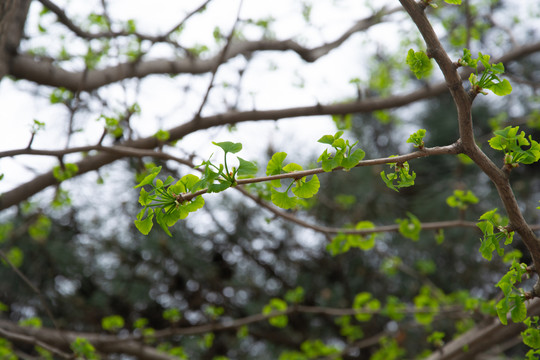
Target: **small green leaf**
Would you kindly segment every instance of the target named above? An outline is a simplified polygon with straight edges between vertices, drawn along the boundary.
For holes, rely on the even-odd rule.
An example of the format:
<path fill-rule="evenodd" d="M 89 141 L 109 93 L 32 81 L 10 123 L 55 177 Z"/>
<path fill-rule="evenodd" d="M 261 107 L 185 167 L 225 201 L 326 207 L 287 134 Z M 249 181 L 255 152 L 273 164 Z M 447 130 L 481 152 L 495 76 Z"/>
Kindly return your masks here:
<path fill-rule="evenodd" d="M 361 149 L 356 149 L 353 153 L 348 156 L 341 161 L 341 165 L 344 169 L 349 170 L 355 167 L 365 156 L 365 152 Z"/>
<path fill-rule="evenodd" d="M 284 192 L 280 192 L 273 188 L 271 190 L 271 201 L 277 206 L 284 209 L 290 209 L 296 206 L 297 204 L 297 199 L 292 197 L 289 197 L 286 191 Z"/>
<path fill-rule="evenodd" d="M 287 157 L 287 153 L 283 152 L 279 152 L 274 154 L 269 162 L 268 162 L 266 170 L 266 175 L 271 176 L 269 175 L 274 175 L 281 174 L 283 170 L 283 162 L 286 157 Z"/>
<path fill-rule="evenodd" d="M 490 90 L 496 95 L 499 96 L 504 96 L 510 94 L 512 91 L 512 87 L 510 83 L 507 79 L 503 79 L 502 81 L 494 83 L 487 84 L 483 87 Z"/>
<path fill-rule="evenodd" d="M 287 303 L 281 299 L 277 298 L 272 298 L 269 304 L 265 305 L 262 312 L 263 315 L 268 315 L 274 312 L 282 312 L 287 310 Z M 277 315 L 269 318 L 269 323 L 273 326 L 280 328 L 286 327 L 288 322 L 288 317 L 285 315 Z"/>
<path fill-rule="evenodd" d="M 135 225 L 140 232 L 145 235 L 148 235 L 153 226 L 153 221 L 154 213 L 152 209 L 148 209 L 149 212 L 147 217 L 143 220 L 136 220 L 134 221 Z"/>
<path fill-rule="evenodd" d="M 407 54 L 406 61 L 412 71 L 418 79 L 428 76 L 432 72 L 433 65 L 431 61 L 427 55 L 422 51 L 415 52 L 413 49 L 410 49 Z"/>
<path fill-rule="evenodd" d="M 239 177 L 246 178 L 250 178 L 252 177 L 256 174 L 258 169 L 256 164 L 253 162 L 248 161 L 238 157 L 239 163 L 238 171 L 237 173 Z"/>
<path fill-rule="evenodd" d="M 134 188 L 138 188 L 152 183 L 161 170 L 162 167 L 160 166 L 158 167 L 153 167 L 155 168 L 151 169 L 150 174 L 145 177 L 139 184 L 134 187 Z"/>
<path fill-rule="evenodd" d="M 292 188 L 292 192 L 297 196 L 301 198 L 310 198 L 314 196 L 318 191 L 320 187 L 320 183 L 318 179 L 317 175 L 313 175 L 309 181 L 297 181 L 296 187 Z"/>
<path fill-rule="evenodd" d="M 212 142 L 213 144 L 222 148 L 225 153 L 236 153 L 242 150 L 242 144 L 240 143 L 235 143 L 227 141 L 228 142 L 223 142 L 215 143 L 217 142 Z"/>
<path fill-rule="evenodd" d="M 124 327 L 124 320 L 121 316 L 117 315 L 114 315 L 103 318 L 101 323 L 104 330 L 116 332 Z"/>
<path fill-rule="evenodd" d="M 447 3 L 450 4 L 461 5 L 462 0 L 443 0 Z"/>

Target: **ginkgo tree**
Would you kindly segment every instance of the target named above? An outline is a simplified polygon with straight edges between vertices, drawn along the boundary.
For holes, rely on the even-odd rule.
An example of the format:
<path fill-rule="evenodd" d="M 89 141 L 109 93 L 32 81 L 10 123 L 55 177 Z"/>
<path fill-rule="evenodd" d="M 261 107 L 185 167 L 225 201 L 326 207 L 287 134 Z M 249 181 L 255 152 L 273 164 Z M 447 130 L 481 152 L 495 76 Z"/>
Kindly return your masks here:
<path fill-rule="evenodd" d="M 0 150 L 0 210 L 0 259 L 0 358 L 38 358 L 243 359 L 397 359 L 401 358 L 464 359 L 495 355 L 540 358 L 540 298 L 538 220 L 540 144 L 535 140 L 540 128 L 537 67 L 540 44 L 535 38 L 538 4 L 493 0 L 402 0 L 360 4 L 356 1 L 294 1 L 267 9 L 255 0 L 222 3 L 216 0 L 171 5 L 170 12 L 153 4 L 141 18 L 130 18 L 133 3 L 35 0 L 5 0 L 0 9 L 0 80 L 7 97 L 30 93 L 39 109 L 1 120 L 9 137 L 10 125 L 29 115 L 24 141 Z M 396 35 L 391 44 L 379 31 L 389 24 Z M 326 127 L 309 142 L 304 133 L 314 133 L 322 116 Z M 297 118 L 292 137 L 278 126 Z M 279 77 L 276 91 L 268 96 L 266 84 Z M 149 13 L 161 12 L 163 25 Z M 266 149 L 266 157 L 249 152 Z"/>

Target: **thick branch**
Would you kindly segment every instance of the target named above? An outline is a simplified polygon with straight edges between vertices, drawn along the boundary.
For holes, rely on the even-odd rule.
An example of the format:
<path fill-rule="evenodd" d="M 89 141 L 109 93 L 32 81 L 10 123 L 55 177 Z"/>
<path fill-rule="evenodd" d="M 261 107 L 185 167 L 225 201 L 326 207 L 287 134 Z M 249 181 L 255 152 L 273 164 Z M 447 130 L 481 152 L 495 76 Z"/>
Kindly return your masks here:
<path fill-rule="evenodd" d="M 509 182 L 508 176 L 491 161 L 477 146 L 474 139 L 471 111 L 473 98 L 468 95 L 463 86 L 456 66 L 450 59 L 439 41 L 435 32 L 424 13 L 425 3 L 417 3 L 412 0 L 399 0 L 413 20 L 420 31 L 427 45 L 429 55 L 435 58 L 445 78 L 457 108 L 460 137 L 464 151 L 482 170 L 494 183 L 510 220 L 510 228 L 519 234 L 531 254 L 536 269 L 540 269 L 540 242 L 524 219 Z M 540 278 L 535 287 L 535 295 L 540 297 Z"/>
<path fill-rule="evenodd" d="M 142 78 L 151 74 L 179 74 L 183 73 L 198 74 L 210 72 L 219 64 L 239 55 L 248 55 L 258 51 L 294 51 L 303 59 L 308 62 L 313 62 L 338 47 L 356 32 L 363 31 L 376 24 L 382 22 L 384 17 L 401 9 L 397 8 L 388 10 L 383 10 L 367 18 L 360 20 L 335 41 L 312 48 L 307 48 L 292 40 L 274 40 L 242 41 L 232 42 L 223 59 L 221 54 L 207 60 L 189 58 L 175 59 L 161 59 L 124 63 L 99 70 L 95 70 L 75 72 L 67 71 L 48 61 L 43 61 L 28 55 L 18 55 L 9 74 L 18 78 L 33 81 L 39 84 L 65 88 L 74 91 L 91 91 L 103 86 L 129 78 Z M 85 38 L 95 38 L 108 34 L 92 34 L 83 31 L 74 25 L 61 10 L 50 1 L 42 0 L 43 3 L 54 11 L 62 22 L 78 35 Z M 155 42 L 162 40 L 160 36 L 151 40 Z M 146 38 L 142 35 L 136 35 L 142 38 Z M 124 35 L 122 32 L 115 35 Z"/>

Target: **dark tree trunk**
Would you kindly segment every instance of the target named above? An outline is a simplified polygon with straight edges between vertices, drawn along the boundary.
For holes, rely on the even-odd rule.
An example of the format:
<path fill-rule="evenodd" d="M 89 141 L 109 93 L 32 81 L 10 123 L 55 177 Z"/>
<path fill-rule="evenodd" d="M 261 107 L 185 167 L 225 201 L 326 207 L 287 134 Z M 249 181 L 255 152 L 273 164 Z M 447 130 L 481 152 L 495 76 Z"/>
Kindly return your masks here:
<path fill-rule="evenodd" d="M 0 80 L 10 73 L 11 62 L 18 48 L 24 32 L 24 26 L 31 0 L 0 0 Z"/>

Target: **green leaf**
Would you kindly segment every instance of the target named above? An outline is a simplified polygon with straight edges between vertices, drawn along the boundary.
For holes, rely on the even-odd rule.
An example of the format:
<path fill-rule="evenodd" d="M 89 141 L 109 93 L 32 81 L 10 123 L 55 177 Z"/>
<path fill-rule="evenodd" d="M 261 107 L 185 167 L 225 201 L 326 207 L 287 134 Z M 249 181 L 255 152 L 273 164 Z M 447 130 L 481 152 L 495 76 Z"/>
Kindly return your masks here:
<path fill-rule="evenodd" d="M 103 318 L 101 323 L 104 330 L 116 332 L 124 327 L 124 320 L 121 316 L 117 315 L 114 315 Z"/>
<path fill-rule="evenodd" d="M 281 169 L 287 173 L 296 172 L 294 171 L 299 171 L 303 170 L 302 166 L 298 165 L 300 164 L 292 163 L 290 163 L 286 165 Z"/>
<path fill-rule="evenodd" d="M 423 139 L 426 133 L 426 129 L 419 129 L 419 130 L 412 134 L 410 136 L 406 142 L 414 144 L 414 147 L 421 149 L 424 147 L 424 143 Z"/>
<path fill-rule="evenodd" d="M 512 91 L 512 87 L 510 83 L 507 79 L 503 79 L 502 81 L 495 83 L 485 84 L 484 88 L 491 90 L 495 95 L 500 96 L 504 96 L 510 94 Z"/>
<path fill-rule="evenodd" d="M 283 152 L 279 152 L 274 154 L 269 162 L 268 162 L 266 170 L 266 175 L 271 176 L 269 175 L 274 175 L 281 174 L 283 170 L 283 162 L 286 157 L 287 157 L 287 153 Z"/>
<path fill-rule="evenodd" d="M 524 344 L 534 349 L 539 349 L 540 347 L 540 329 L 539 329 L 535 327 L 530 327 L 530 325 L 529 324 L 529 328 L 522 332 L 521 333 Z"/>
<path fill-rule="evenodd" d="M 318 179 L 317 175 L 313 175 L 309 181 L 301 180 L 296 182 L 296 187 L 292 188 L 292 192 L 297 196 L 301 198 L 310 198 L 314 196 L 318 191 L 320 187 L 320 183 Z"/>
<path fill-rule="evenodd" d="M 31 317 L 19 321 L 19 325 L 22 326 L 26 327 L 30 327 L 38 329 L 42 327 L 42 321 L 40 318 L 36 317 Z"/>
<path fill-rule="evenodd" d="M 152 209 L 148 209 L 148 215 L 144 220 L 140 220 L 138 219 L 134 221 L 135 225 L 140 232 L 145 235 L 148 235 L 153 226 L 153 222 L 154 212 Z"/>
<path fill-rule="evenodd" d="M 461 5 L 462 0 L 443 0 L 447 3 L 450 4 Z"/>
<path fill-rule="evenodd" d="M 226 142 L 222 142 L 216 143 L 217 142 L 212 142 L 213 144 L 222 148 L 225 153 L 236 153 L 242 150 L 242 144 L 240 143 L 235 143 L 227 141 Z"/>
<path fill-rule="evenodd" d="M 164 319 L 172 323 L 175 323 L 181 320 L 182 316 L 182 314 L 179 309 L 175 308 L 172 308 L 164 310 L 162 315 Z"/>
<path fill-rule="evenodd" d="M 365 152 L 361 149 L 356 149 L 353 153 L 348 156 L 341 161 L 341 165 L 344 169 L 349 170 L 355 167 L 365 156 Z"/>
<path fill-rule="evenodd" d="M 322 162 L 322 168 L 325 172 L 329 172 L 336 168 L 340 166 L 343 160 L 345 150 L 337 151 L 335 155 L 329 154 L 328 154 L 326 149 L 320 157 L 319 156 L 318 162 Z"/>
<path fill-rule="evenodd" d="M 357 320 L 362 322 L 369 321 L 373 315 L 373 311 L 374 312 L 378 311 L 381 307 L 380 301 L 376 299 L 372 299 L 372 294 L 368 292 L 361 292 L 355 296 L 353 304 L 353 309 L 359 312 L 354 316 Z"/>
<path fill-rule="evenodd" d="M 274 312 L 282 312 L 287 310 L 287 303 L 281 299 L 277 298 L 272 298 L 269 304 L 265 305 L 262 312 L 263 315 L 268 315 Z M 285 315 L 277 315 L 269 318 L 269 323 L 273 326 L 280 328 L 286 327 L 288 322 L 288 317 Z"/>
<path fill-rule="evenodd" d="M 288 197 L 287 191 L 283 192 L 280 192 L 273 188 L 271 190 L 271 201 L 277 206 L 284 209 L 290 209 L 296 206 L 297 204 L 297 199 L 292 197 Z"/>
<path fill-rule="evenodd" d="M 239 177 L 248 178 L 254 177 L 258 170 L 257 165 L 253 162 L 248 161 L 238 157 L 239 163 L 238 171 L 237 173 Z"/>
<path fill-rule="evenodd" d="M 284 298 L 289 303 L 297 304 L 302 302 L 304 299 L 304 293 L 305 295 L 304 289 L 300 286 L 295 287 L 297 288 L 287 291 Z"/>
<path fill-rule="evenodd" d="M 514 302 L 514 306 L 512 308 L 510 312 L 511 314 L 511 318 L 514 323 L 519 323 L 523 321 L 527 316 L 527 309 L 525 303 L 525 301 L 519 296 L 514 296 L 513 298 Z"/>
<path fill-rule="evenodd" d="M 419 240 L 419 236 L 421 229 L 421 224 L 419 220 L 416 216 L 409 212 L 407 212 L 408 219 L 397 219 L 396 221 L 399 225 L 399 231 L 402 235 L 415 241 Z"/>
<path fill-rule="evenodd" d="M 497 316 L 498 314 L 499 319 L 503 325 L 507 325 L 507 314 L 509 310 L 508 299 L 505 297 L 498 302 L 496 306 Z"/>
<path fill-rule="evenodd" d="M 408 64 L 410 69 L 415 75 L 419 79 L 427 76 L 431 73 L 433 66 L 432 62 L 426 54 L 422 51 L 415 52 L 412 48 L 408 52 L 406 59 L 406 63 Z"/>
<path fill-rule="evenodd" d="M 150 174 L 145 177 L 139 184 L 134 187 L 134 188 L 138 188 L 152 183 L 161 170 L 162 167 L 160 166 L 158 167 L 154 167 L 154 168 L 150 170 Z"/>

